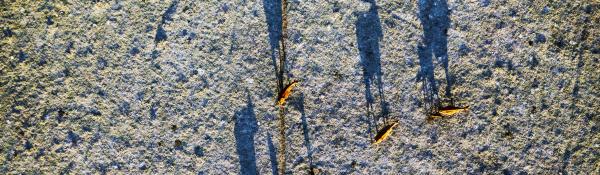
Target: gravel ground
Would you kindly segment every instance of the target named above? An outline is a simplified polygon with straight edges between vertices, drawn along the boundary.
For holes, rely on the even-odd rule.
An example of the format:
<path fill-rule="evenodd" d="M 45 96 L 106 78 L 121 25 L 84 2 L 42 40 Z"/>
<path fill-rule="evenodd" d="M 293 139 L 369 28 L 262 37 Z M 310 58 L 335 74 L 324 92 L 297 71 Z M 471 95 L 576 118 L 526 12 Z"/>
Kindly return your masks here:
<path fill-rule="evenodd" d="M 287 19 L 282 19 L 281 0 L 218 0 L 72 1 L 13 1 L 0 1 L 0 132 L 0 174 L 311 174 L 572 174 L 600 174 L 600 23 L 600 3 L 596 0 L 551 1 L 520 1 L 408 0 L 386 1 L 364 0 L 344 1 L 288 0 Z M 301 81 L 282 110 L 275 105 L 279 91 L 279 79 L 285 84 L 294 80 Z M 431 113 L 444 106 L 469 106 L 469 110 L 458 115 L 426 122 Z M 399 123 L 389 138 L 376 146 L 370 144 L 378 130 L 394 121 Z M 279 74 L 281 49 L 282 21 L 287 21 L 283 74 Z M 285 122 L 286 128 L 280 127 L 281 117 Z"/>

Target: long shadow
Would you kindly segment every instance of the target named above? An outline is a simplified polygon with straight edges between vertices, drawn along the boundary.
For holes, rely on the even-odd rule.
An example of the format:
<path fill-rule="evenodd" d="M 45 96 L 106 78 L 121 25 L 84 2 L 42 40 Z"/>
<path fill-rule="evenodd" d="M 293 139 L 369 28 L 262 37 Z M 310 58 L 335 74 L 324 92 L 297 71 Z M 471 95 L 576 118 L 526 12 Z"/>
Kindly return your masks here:
<path fill-rule="evenodd" d="M 576 57 L 578 62 L 576 70 L 575 83 L 571 94 L 572 98 L 571 108 L 571 114 L 569 117 L 570 119 L 574 119 L 580 111 L 577 105 L 580 98 L 579 91 L 581 72 L 585 63 L 583 52 L 588 49 L 589 46 L 584 43 L 579 42 L 572 52 L 576 52 L 574 60 Z M 571 162 L 572 154 L 576 152 L 583 147 L 580 145 L 576 145 L 571 150 L 568 146 L 562 156 L 562 165 L 559 170 L 564 174 L 568 174 L 567 171 L 567 167 Z M 583 25 L 581 32 L 580 32 L 578 40 L 581 41 L 585 41 L 588 36 L 588 29 L 589 25 Z M 578 143 L 582 142 L 583 137 L 578 139 Z M 584 19 L 587 21 L 589 18 L 587 15 Z"/>
<path fill-rule="evenodd" d="M 423 90 L 425 94 L 425 104 L 429 104 L 426 107 L 432 110 L 439 105 L 438 90 L 434 76 L 434 69 L 433 58 L 438 58 L 444 67 L 447 84 L 445 92 L 445 96 L 451 99 L 451 90 L 453 84 L 449 74 L 447 48 L 447 32 L 450 22 L 447 0 L 419 0 L 419 18 L 424 29 L 423 44 L 418 46 L 418 53 L 421 69 L 417 76 L 417 81 L 423 81 Z"/>
<path fill-rule="evenodd" d="M 279 52 L 280 44 L 279 42 L 282 36 L 282 0 L 263 0 L 263 7 L 265 14 L 268 27 L 269 37 L 269 41 L 271 48 L 271 54 L 272 64 L 274 68 L 275 72 L 280 72 L 277 63 L 277 59 Z M 283 77 L 279 75 L 277 76 L 278 82 L 278 86 L 280 89 L 283 88 Z"/>
<path fill-rule="evenodd" d="M 256 116 L 254 112 L 254 105 L 248 91 L 247 102 L 247 107 L 235 113 L 236 118 L 234 131 L 236 142 L 236 149 L 239 157 L 240 169 L 241 174 L 248 175 L 253 175 L 257 174 L 256 159 L 255 155 L 254 136 L 256 134 L 258 126 L 257 123 Z"/>
<path fill-rule="evenodd" d="M 161 52 L 157 48 L 159 43 L 164 41 L 167 40 L 168 36 L 167 37 L 167 32 L 164 28 L 164 25 L 168 22 L 174 21 L 172 17 L 175 13 L 177 9 L 178 3 L 179 5 L 179 0 L 172 0 L 170 5 L 169 6 L 162 15 L 160 20 L 157 26 L 156 32 L 154 36 L 154 47 L 152 52 L 150 56 L 151 57 L 150 62 L 151 66 L 151 70 L 155 72 L 160 71 L 160 66 L 156 61 L 156 59 L 160 56 Z"/>
<path fill-rule="evenodd" d="M 383 89 L 381 62 L 381 56 L 379 43 L 383 36 L 381 24 L 375 0 L 362 0 L 371 4 L 370 8 L 367 12 L 357 13 L 358 20 L 356 22 L 356 34 L 360 55 L 360 59 L 363 70 L 363 81 L 365 88 L 365 96 L 367 103 L 367 109 L 369 124 L 369 133 L 372 133 L 371 130 L 373 124 L 377 130 L 377 125 L 370 122 L 372 117 L 375 122 L 379 119 L 372 116 L 373 105 L 375 101 L 371 90 L 371 86 L 373 83 L 377 86 L 377 90 L 380 98 L 381 112 L 380 116 L 384 117 L 384 124 L 389 113 L 388 105 L 385 99 Z"/>
<path fill-rule="evenodd" d="M 578 100 L 580 97 L 579 92 L 580 80 L 582 69 L 584 69 L 585 62 L 584 55 L 584 51 L 589 49 L 589 46 L 583 42 L 579 42 L 576 46 L 573 50 L 574 53 L 576 53 L 573 59 L 577 58 L 577 67 L 575 73 L 576 71 L 575 82 L 571 95 L 573 99 L 571 105 L 572 113 L 570 117 L 570 118 L 574 118 L 576 116 L 576 112 L 578 112 L 577 107 Z M 581 27 L 581 31 L 578 37 L 578 41 L 585 41 L 589 36 L 588 30 L 589 26 L 590 25 L 584 25 Z M 583 21 L 589 21 L 589 16 L 585 16 Z"/>
<path fill-rule="evenodd" d="M 172 16 L 176 11 L 177 6 L 179 2 L 178 0 L 173 0 L 167 10 L 163 13 L 160 23 L 158 24 L 154 40 L 155 40 L 155 45 L 159 44 L 158 43 L 167 39 L 167 35 L 166 32 L 163 27 L 164 24 L 173 20 L 172 17 Z"/>
<path fill-rule="evenodd" d="M 304 94 L 300 92 L 299 97 L 299 101 L 296 105 L 296 109 L 298 109 L 301 115 L 303 133 L 304 137 L 304 145 L 306 146 L 307 150 L 307 155 L 310 167 L 310 173 L 308 174 L 316 174 L 312 171 L 314 166 L 313 157 L 312 145 L 310 141 L 309 132 L 306 114 L 305 112 L 304 101 Z"/>
<path fill-rule="evenodd" d="M 269 133 L 267 137 L 267 145 L 268 143 L 270 161 L 271 161 L 272 174 L 275 175 L 279 174 L 278 171 L 277 153 L 277 151 L 273 143 L 271 134 Z"/>

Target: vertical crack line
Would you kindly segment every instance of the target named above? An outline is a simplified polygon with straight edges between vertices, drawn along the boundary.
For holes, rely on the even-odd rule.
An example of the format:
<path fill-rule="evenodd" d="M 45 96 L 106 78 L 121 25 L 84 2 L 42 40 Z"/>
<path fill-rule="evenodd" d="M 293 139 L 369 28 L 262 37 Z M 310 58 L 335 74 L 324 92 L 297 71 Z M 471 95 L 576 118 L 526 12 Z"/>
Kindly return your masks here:
<path fill-rule="evenodd" d="M 285 40 L 287 39 L 287 0 L 282 0 L 282 14 L 281 12 L 282 18 L 282 26 L 281 33 L 279 41 L 280 42 L 279 61 L 279 89 L 280 93 L 283 90 L 284 84 L 283 85 L 284 80 L 283 76 L 285 72 L 285 64 L 287 56 L 286 49 L 286 44 Z"/>
<path fill-rule="evenodd" d="M 280 46 L 279 57 L 279 73 L 278 77 L 279 93 L 280 95 L 283 91 L 283 85 L 285 69 L 285 64 L 287 56 L 286 51 L 286 46 L 285 41 L 287 38 L 287 0 L 282 0 L 281 6 L 282 12 L 281 11 L 282 18 L 282 22 L 281 35 L 279 39 Z M 285 107 L 280 107 L 279 112 L 279 116 L 280 124 L 279 122 L 280 132 L 280 156 L 279 160 L 280 164 L 279 173 L 284 175 L 286 171 L 286 133 L 285 135 L 286 127 Z"/>
<path fill-rule="evenodd" d="M 280 149 L 279 154 L 280 152 L 279 163 L 280 161 L 279 168 L 279 173 L 281 174 L 285 174 L 286 170 L 286 133 L 285 135 L 286 128 L 285 117 L 284 112 L 285 114 L 284 108 L 280 108 L 279 113 L 279 117 L 280 123 L 279 122 L 280 131 Z"/>

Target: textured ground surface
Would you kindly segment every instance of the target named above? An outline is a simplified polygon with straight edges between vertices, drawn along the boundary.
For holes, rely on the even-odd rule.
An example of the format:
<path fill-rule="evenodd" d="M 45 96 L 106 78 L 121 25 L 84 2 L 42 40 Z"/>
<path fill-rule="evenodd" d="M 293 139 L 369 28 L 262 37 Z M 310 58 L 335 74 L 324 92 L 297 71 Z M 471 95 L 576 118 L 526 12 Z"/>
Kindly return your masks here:
<path fill-rule="evenodd" d="M 545 174 L 563 172 L 578 174 L 592 174 L 600 172 L 600 23 L 599 3 L 595 0 L 568 1 L 418 0 L 377 1 L 289 0 L 287 54 L 284 78 L 301 80 L 300 85 L 289 100 L 285 113 L 287 128 L 284 135 L 280 135 L 278 108 L 274 106 L 277 90 L 278 39 L 281 17 L 280 0 L 170 1 L 39 1 L 9 0 L 0 2 L 0 174 L 41 173 L 117 173 L 246 174 L 284 172 L 298 174 L 316 173 L 335 174 L 422 174 L 466 173 Z M 428 113 L 437 105 L 471 106 L 468 113 L 427 123 Z M 371 146 L 370 142 L 376 131 L 391 121 L 399 122 L 390 138 L 378 146 Z M 281 152 L 279 141 L 286 136 L 286 170 L 279 168 L 283 160 L 277 158 Z"/>

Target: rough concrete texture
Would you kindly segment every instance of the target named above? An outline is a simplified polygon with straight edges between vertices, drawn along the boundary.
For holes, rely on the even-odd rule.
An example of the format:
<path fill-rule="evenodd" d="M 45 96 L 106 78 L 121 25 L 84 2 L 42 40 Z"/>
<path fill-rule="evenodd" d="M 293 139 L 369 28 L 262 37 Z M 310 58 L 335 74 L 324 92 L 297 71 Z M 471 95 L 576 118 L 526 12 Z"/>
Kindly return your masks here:
<path fill-rule="evenodd" d="M 281 135 L 279 124 L 279 109 L 275 104 L 278 93 L 279 37 L 281 33 L 281 0 L 235 0 L 57 1 L 8 0 L 0 2 L 0 132 L 0 174 L 105 174 L 269 174 L 273 173 L 366 174 L 600 174 L 600 61 L 600 4 L 597 0 L 545 1 L 481 0 L 477 1 L 451 0 L 344 1 L 288 0 L 286 52 L 283 81 L 301 80 L 284 109 L 286 129 Z M 452 117 L 426 122 L 426 117 L 439 106 L 470 106 L 469 111 Z M 390 137 L 378 146 L 370 144 L 377 130 L 393 121 L 399 122 Z M 284 136 L 286 149 L 282 151 L 280 141 Z"/>

